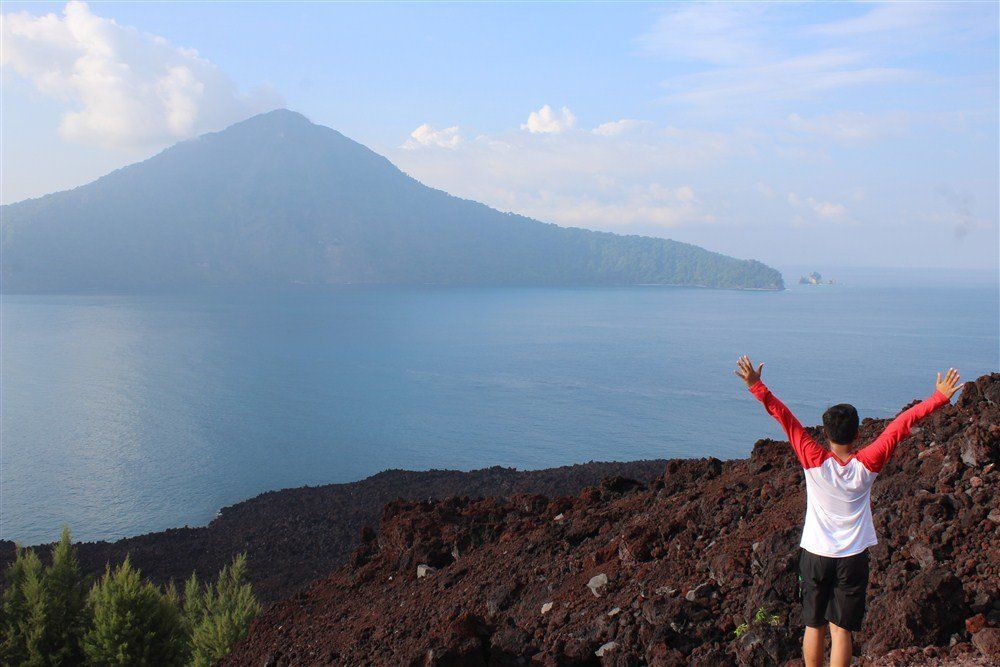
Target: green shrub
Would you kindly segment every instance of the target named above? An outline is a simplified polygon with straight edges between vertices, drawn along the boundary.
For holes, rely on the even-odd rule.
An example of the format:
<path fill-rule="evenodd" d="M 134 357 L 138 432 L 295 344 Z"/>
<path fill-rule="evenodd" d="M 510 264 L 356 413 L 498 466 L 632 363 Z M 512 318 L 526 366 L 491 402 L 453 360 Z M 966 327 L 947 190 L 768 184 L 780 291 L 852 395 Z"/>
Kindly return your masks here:
<path fill-rule="evenodd" d="M 54 665 L 77 665 L 83 661 L 82 639 L 86 626 L 86 592 L 68 527 L 64 527 L 59 542 L 53 547 L 51 563 L 45 572 L 45 582 L 49 604 L 46 626 L 47 647 L 49 662 Z"/>
<path fill-rule="evenodd" d="M 183 605 L 173 583 L 162 589 L 143 579 L 128 558 L 116 568 L 106 567 L 104 576 L 87 592 L 68 528 L 64 528 L 60 541 L 53 547 L 50 566 L 45 567 L 33 550 L 19 548 L 6 573 L 6 586 L 0 605 L 0 664 L 22 667 L 44 667 L 62 665 L 139 666 L 212 665 L 227 654 L 246 633 L 250 622 L 261 609 L 246 578 L 246 555 L 235 556 L 231 564 L 222 569 L 214 585 L 200 585 L 194 573 L 186 584 Z"/>
<path fill-rule="evenodd" d="M 33 550 L 18 548 L 13 562 L 6 573 L 7 581 L 2 603 L 3 621 L 3 636 L 0 645 L 0 655 L 4 664 L 34 666 L 46 665 L 46 648 L 45 626 L 49 605 L 44 583 L 44 574 L 41 562 Z"/>
<path fill-rule="evenodd" d="M 196 667 L 206 667 L 214 664 L 228 653 L 232 648 L 246 633 L 250 623 L 261 608 L 253 593 L 251 585 L 245 582 L 246 570 L 246 554 L 240 554 L 220 572 L 214 588 L 207 584 L 202 587 L 193 573 L 185 585 L 184 622 L 190 638 L 190 664 Z"/>
<path fill-rule="evenodd" d="M 92 618 L 92 625 L 82 641 L 87 663 L 105 666 L 168 666 L 184 664 L 188 652 L 185 634 L 178 606 L 176 591 L 172 587 L 163 592 L 152 583 L 143 580 L 127 559 L 113 571 L 108 566 L 103 577 L 93 586 L 88 599 L 88 608 Z"/>

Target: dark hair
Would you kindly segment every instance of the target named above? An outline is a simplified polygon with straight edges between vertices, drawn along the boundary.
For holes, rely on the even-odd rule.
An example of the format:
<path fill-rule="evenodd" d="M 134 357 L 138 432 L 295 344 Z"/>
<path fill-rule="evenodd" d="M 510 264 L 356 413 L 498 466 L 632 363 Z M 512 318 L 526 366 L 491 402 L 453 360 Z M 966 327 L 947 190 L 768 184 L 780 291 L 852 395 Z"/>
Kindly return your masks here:
<path fill-rule="evenodd" d="M 823 422 L 828 439 L 835 443 L 845 445 L 851 444 L 857 436 L 859 428 L 859 418 L 856 408 L 849 404 L 837 404 L 827 409 L 823 415 Z"/>

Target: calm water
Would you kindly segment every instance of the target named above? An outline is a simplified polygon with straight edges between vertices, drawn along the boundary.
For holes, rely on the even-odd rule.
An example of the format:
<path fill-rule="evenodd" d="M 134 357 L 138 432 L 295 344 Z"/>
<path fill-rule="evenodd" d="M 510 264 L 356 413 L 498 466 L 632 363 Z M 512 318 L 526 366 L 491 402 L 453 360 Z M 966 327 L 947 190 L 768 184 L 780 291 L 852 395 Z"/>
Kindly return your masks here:
<path fill-rule="evenodd" d="M 883 416 L 930 392 L 935 371 L 955 364 L 968 379 L 1000 368 L 996 275 L 902 277 L 901 273 L 839 273 L 844 285 L 763 293 L 671 288 L 581 289 L 290 289 L 270 292 L 222 291 L 162 295 L 4 296 L 2 307 L 2 493 L 0 515 L 2 537 L 32 543 L 54 539 L 65 521 L 80 539 L 113 538 L 210 520 L 220 507 L 280 487 L 356 480 L 385 468 L 474 468 L 492 465 L 538 468 L 584 461 L 682 456 L 744 457 L 756 438 L 780 434 L 730 371 L 742 351 L 765 361 L 765 379 L 806 423 L 816 423 L 830 402 L 853 401 L 864 416 Z"/>

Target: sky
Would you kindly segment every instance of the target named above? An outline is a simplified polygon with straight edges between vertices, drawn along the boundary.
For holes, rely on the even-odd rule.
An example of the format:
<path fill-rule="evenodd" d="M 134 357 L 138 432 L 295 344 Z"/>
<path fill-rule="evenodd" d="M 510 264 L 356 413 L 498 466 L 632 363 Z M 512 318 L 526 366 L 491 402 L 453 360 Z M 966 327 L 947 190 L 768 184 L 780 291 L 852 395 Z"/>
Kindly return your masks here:
<path fill-rule="evenodd" d="M 455 4 L 4 2 L 0 48 L 0 202 L 9 203 L 84 184 L 179 141 L 279 106 L 293 109 L 372 148 L 429 186 L 556 224 L 671 238 L 775 265 L 923 267 L 994 270 L 1000 266 L 1000 183 L 998 2 L 890 3 Z"/>

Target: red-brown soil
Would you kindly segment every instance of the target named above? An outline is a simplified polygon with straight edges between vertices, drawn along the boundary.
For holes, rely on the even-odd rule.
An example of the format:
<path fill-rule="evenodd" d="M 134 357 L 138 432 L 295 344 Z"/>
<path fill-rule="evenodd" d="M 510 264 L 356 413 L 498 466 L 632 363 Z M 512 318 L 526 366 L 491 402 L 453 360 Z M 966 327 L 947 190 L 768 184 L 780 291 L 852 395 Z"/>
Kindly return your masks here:
<path fill-rule="evenodd" d="M 666 460 L 626 462 L 590 463 L 536 471 L 525 471 L 496 467 L 469 472 L 434 470 L 421 472 L 390 470 L 353 483 L 279 490 L 227 507 L 208 526 L 174 529 L 108 542 L 79 543 L 77 548 L 82 568 L 87 575 L 100 575 L 108 562 L 116 564 L 130 554 L 132 562 L 148 577 L 160 583 L 184 581 L 192 572 L 212 576 L 236 554 L 247 551 L 249 578 L 258 596 L 267 602 L 289 596 L 311 581 L 327 574 L 342 563 L 360 542 L 359 533 L 363 525 L 375 526 L 386 503 L 397 498 L 416 500 L 462 495 L 479 496 L 505 496 L 513 493 L 572 494 L 608 475 L 626 475 L 649 481 L 663 472 Z M 0 567 L 5 569 L 14 556 L 14 543 L 0 540 Z M 50 552 L 47 546 L 36 549 L 43 558 Z"/>
<path fill-rule="evenodd" d="M 779 665 L 796 659 L 801 631 L 797 593 L 798 541 L 805 504 L 803 475 L 786 443 L 760 439 L 747 460 L 674 460 L 649 485 L 617 475 L 567 498 L 522 494 L 505 498 L 391 502 L 383 511 L 378 534 L 368 529 L 349 561 L 321 580 L 264 612 L 225 663 L 233 665 L 339 664 L 436 665 L 641 665 Z M 1000 551 L 997 460 L 1000 447 L 1000 373 L 970 383 L 955 403 L 928 417 L 898 449 L 873 488 L 874 517 L 881 544 L 873 548 L 868 616 L 855 646 L 866 664 L 995 664 L 1000 656 Z M 864 420 L 861 436 L 870 440 L 886 425 L 886 420 Z M 422 564 L 435 568 L 418 579 Z"/>

